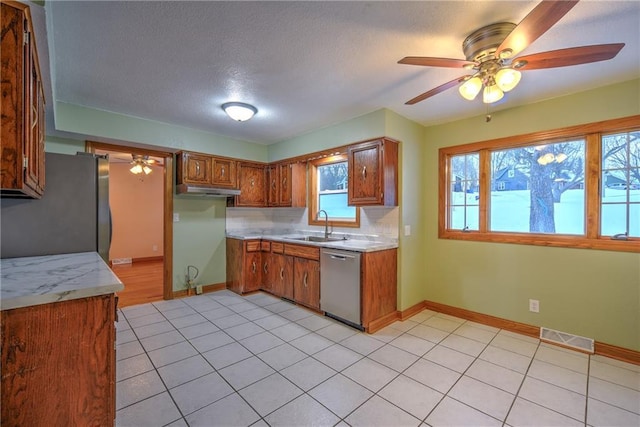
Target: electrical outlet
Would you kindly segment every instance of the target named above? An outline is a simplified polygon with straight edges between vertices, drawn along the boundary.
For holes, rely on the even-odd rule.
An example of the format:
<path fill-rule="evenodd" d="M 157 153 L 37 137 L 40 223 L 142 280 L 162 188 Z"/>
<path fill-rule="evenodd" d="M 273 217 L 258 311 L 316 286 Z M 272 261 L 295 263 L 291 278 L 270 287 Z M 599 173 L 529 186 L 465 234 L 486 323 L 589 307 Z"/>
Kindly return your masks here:
<path fill-rule="evenodd" d="M 152 251 L 156 252 L 157 250 L 158 252 L 158 247 L 157 245 L 153 245 L 152 247 Z"/>
<path fill-rule="evenodd" d="M 529 299 L 529 311 L 537 313 L 539 313 L 539 307 L 540 309 L 539 300 Z"/>
<path fill-rule="evenodd" d="M 179 222 L 180 220 L 180 214 L 178 213 L 173 213 L 173 222 Z"/>
<path fill-rule="evenodd" d="M 203 289 L 202 285 L 198 285 L 197 287 L 196 285 L 196 294 L 199 295 L 203 293 Z"/>
<path fill-rule="evenodd" d="M 411 233 L 411 226 L 409 225 L 405 225 L 404 230 L 404 234 L 405 236 L 409 236 Z"/>

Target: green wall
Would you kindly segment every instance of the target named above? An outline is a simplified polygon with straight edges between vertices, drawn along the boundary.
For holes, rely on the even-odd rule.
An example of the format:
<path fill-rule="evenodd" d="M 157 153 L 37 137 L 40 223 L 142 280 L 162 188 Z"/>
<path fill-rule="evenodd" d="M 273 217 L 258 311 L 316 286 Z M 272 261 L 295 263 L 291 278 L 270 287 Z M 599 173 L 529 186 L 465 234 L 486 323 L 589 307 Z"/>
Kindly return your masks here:
<path fill-rule="evenodd" d="M 116 140 L 147 144 L 174 149 L 185 149 L 259 161 L 272 161 L 386 135 L 401 141 L 399 285 L 399 309 L 404 310 L 425 299 L 529 324 L 539 325 L 593 338 L 599 341 L 640 351 L 640 254 L 603 251 L 442 240 L 437 238 L 437 210 L 438 148 L 531 132 L 640 114 L 640 79 L 565 97 L 493 113 L 493 119 L 489 124 L 480 116 L 436 126 L 424 127 L 388 110 L 383 109 L 267 147 L 189 129 L 61 103 L 56 105 L 56 126 L 61 130 Z M 187 264 L 196 265 L 200 270 L 199 284 L 221 283 L 225 279 L 224 218 L 224 199 L 192 199 L 174 198 L 174 211 L 180 213 L 180 222 L 174 224 L 174 289 L 183 289 Z M 47 150 L 75 150 L 68 141 L 47 138 Z M 528 298 L 540 299 L 540 314 L 528 312 Z M 404 225 L 411 226 L 411 235 L 404 236 Z"/>
<path fill-rule="evenodd" d="M 640 79 L 565 97 L 494 113 L 491 123 L 485 123 L 483 116 L 426 128 L 423 163 L 425 174 L 422 191 L 425 210 L 423 221 L 427 224 L 421 262 L 415 265 L 428 280 L 423 291 L 424 299 L 438 302 L 528 324 L 537 325 L 592 338 L 598 341 L 640 351 L 640 254 L 582 249 L 554 248 L 520 245 L 442 240 L 437 238 L 438 148 L 496 138 L 640 114 Z M 540 313 L 528 312 L 528 298 L 540 300 Z"/>
<path fill-rule="evenodd" d="M 267 146 L 261 145 L 183 127 L 65 103 L 57 102 L 55 106 L 56 130 L 83 135 L 90 135 L 95 140 L 124 145 L 131 143 L 149 145 L 161 150 L 177 151 L 182 149 L 256 161 L 267 161 Z M 174 223 L 173 242 L 173 290 L 186 289 L 185 276 L 187 265 L 193 265 L 201 271 L 195 283 L 204 285 L 224 283 L 226 279 L 225 198 L 193 198 L 174 196 L 174 213 L 180 214 L 180 221 Z M 46 151 L 74 154 L 78 151 L 84 151 L 84 140 L 75 140 L 46 136 Z"/>
<path fill-rule="evenodd" d="M 56 130 L 98 137 L 101 142 L 105 138 L 112 141 L 105 142 L 124 143 L 131 142 L 141 144 L 145 144 L 174 151 L 187 150 L 257 161 L 267 161 L 267 146 L 222 136 L 188 128 L 96 109 L 56 101 L 55 108 Z"/>
<path fill-rule="evenodd" d="M 378 110 L 371 113 L 358 117 L 299 136 L 269 146 L 269 160 L 270 162 L 345 145 L 356 142 L 370 139 L 378 137 L 385 136 L 385 110 Z"/>
<path fill-rule="evenodd" d="M 391 111 L 386 110 L 385 123 L 385 135 L 400 141 L 399 162 L 400 166 L 399 187 L 400 196 L 399 201 L 400 208 L 398 278 L 398 310 L 404 310 L 424 300 L 423 291 L 427 278 L 418 268 L 422 262 L 423 249 L 425 245 L 424 237 L 426 228 L 431 225 L 424 222 L 424 205 L 421 201 L 424 197 L 421 190 L 426 175 L 425 170 L 422 166 L 422 160 L 424 156 L 425 144 L 423 143 L 425 128 Z M 410 234 L 405 236 L 405 226 L 410 226 Z"/>
<path fill-rule="evenodd" d="M 78 152 L 85 152 L 85 142 L 80 140 L 70 139 L 51 136 L 46 136 L 45 147 L 45 151 L 50 152 L 63 154 L 74 155 Z"/>
<path fill-rule="evenodd" d="M 174 222 L 173 253 L 174 260 L 173 285 L 174 290 L 187 288 L 185 278 L 187 266 L 192 265 L 199 269 L 199 275 L 196 280 L 196 284 L 217 284 L 226 282 L 226 242 L 225 238 L 226 198 L 199 198 L 191 199 L 186 196 L 176 196 L 174 200 L 174 213 L 178 213 L 180 217 L 180 222 Z"/>

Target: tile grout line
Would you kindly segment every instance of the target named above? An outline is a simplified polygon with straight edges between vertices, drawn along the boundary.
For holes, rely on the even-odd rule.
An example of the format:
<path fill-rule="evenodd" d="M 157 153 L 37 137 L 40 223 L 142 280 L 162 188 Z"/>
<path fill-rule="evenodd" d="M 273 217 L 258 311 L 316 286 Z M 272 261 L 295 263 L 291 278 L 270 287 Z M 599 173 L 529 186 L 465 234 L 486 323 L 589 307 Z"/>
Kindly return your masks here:
<path fill-rule="evenodd" d="M 243 298 L 246 300 L 237 304 L 226 305 L 226 302 L 221 302 L 209 296 L 209 300 L 214 302 L 231 311 L 227 316 L 221 316 L 220 319 L 234 315 L 240 316 L 247 321 L 237 325 L 230 326 L 225 329 L 218 327 L 214 321 L 208 318 L 203 315 L 200 308 L 185 303 L 183 307 L 179 307 L 169 310 L 160 310 L 151 303 L 155 311 L 154 312 L 133 317 L 132 319 L 149 315 L 160 313 L 165 320 L 171 325 L 172 330 L 163 332 L 145 337 L 145 339 L 160 335 L 166 333 L 176 331 L 195 350 L 196 354 L 170 363 L 161 367 L 169 366 L 197 355 L 204 359 L 217 375 L 221 377 L 233 392 L 190 413 L 190 415 L 236 393 L 259 417 L 256 423 L 262 421 L 268 424 L 266 418 L 292 402 L 305 395 L 335 416 L 340 420 L 338 423 L 343 422 L 364 405 L 376 396 L 394 407 L 426 424 L 426 420 L 442 402 L 447 397 L 484 414 L 492 418 L 494 417 L 450 396 L 451 391 L 467 373 L 471 367 L 479 360 L 483 361 L 501 368 L 508 369 L 515 372 L 521 373 L 508 367 L 497 364 L 492 361 L 485 360 L 480 358 L 483 353 L 499 335 L 502 329 L 498 329 L 494 334 L 490 341 L 486 342 L 480 341 L 455 332 L 465 325 L 473 327 L 468 321 L 464 321 L 451 331 L 443 330 L 425 323 L 439 314 L 436 312 L 407 330 L 397 329 L 393 330 L 401 333 L 392 337 L 390 340 L 386 341 L 373 336 L 363 335 L 374 339 L 382 345 L 364 355 L 358 351 L 355 351 L 342 343 L 357 334 L 352 334 L 336 341 L 317 332 L 333 325 L 327 325 L 317 329 L 312 329 L 299 324 L 298 322 L 305 319 L 320 315 L 315 313 L 311 313 L 307 316 L 298 318 L 293 314 L 291 319 L 280 314 L 298 308 L 295 304 L 289 309 L 274 312 L 265 307 L 272 305 L 279 304 L 282 300 L 275 300 L 270 304 L 261 305 L 242 296 L 231 295 L 228 297 L 239 298 Z M 449 369 L 451 368 L 434 361 L 424 358 L 431 352 L 438 348 L 443 348 L 471 356 L 468 354 L 441 343 L 452 335 L 483 344 L 483 348 L 472 360 L 462 373 L 457 372 L 459 376 L 442 396 L 429 412 L 422 420 L 409 412 L 383 397 L 379 393 L 402 375 L 409 369 L 421 360 L 425 360 L 436 365 Z M 241 389 L 237 390 L 227 381 L 204 355 L 204 352 L 200 352 L 190 341 L 199 337 L 201 336 L 187 338 L 181 330 L 190 327 L 205 324 L 205 322 L 214 326 L 219 330 L 210 333 L 222 332 L 233 340 L 233 342 L 207 350 L 210 351 L 234 343 L 238 344 L 250 354 L 271 368 L 274 372 L 263 378 L 245 386 Z M 343 417 L 336 414 L 321 402 L 315 399 L 310 393 L 313 390 L 338 375 L 338 373 L 373 394 Z M 302 391 L 302 393 L 288 401 L 275 408 L 263 416 L 240 394 L 240 390 L 244 389 L 275 374 L 278 373 L 280 377 L 284 379 L 293 386 Z M 308 390 L 304 390 L 283 374 L 280 371 L 308 359 L 311 359 L 336 372 L 329 377 L 325 379 Z M 373 392 L 357 381 L 347 376 L 342 372 L 365 359 L 377 363 L 384 367 L 394 371 L 394 376 L 377 390 Z M 306 355 L 303 359 L 296 362 L 282 369 L 276 369 L 260 357 L 260 355 L 276 348 L 283 346 L 287 344 Z M 338 371 L 329 365 L 316 358 L 317 354 L 335 345 L 339 345 L 354 353 L 358 354 L 359 358 L 355 361 L 343 367 Z M 418 358 L 400 371 L 399 371 L 370 357 L 373 353 L 386 347 L 390 346 L 395 349 L 402 351 Z M 154 370 L 160 379 L 164 389 L 163 391 L 121 408 L 118 412 L 124 409 L 159 395 L 166 391 L 169 395 L 181 416 L 182 417 L 171 422 L 172 423 L 182 419 L 187 425 L 186 416 L 181 410 L 159 372 L 160 367 L 156 367 L 156 364 L 152 361 L 146 348 L 138 335 L 137 329 L 148 325 L 142 325 L 134 328 L 130 323 L 126 313 L 120 310 L 129 328 L 121 331 L 130 330 L 142 349 L 144 355 L 150 360 Z M 240 341 L 265 333 L 265 332 L 283 341 L 274 347 L 256 353 Z M 402 336 L 409 336 L 435 344 L 430 349 L 420 355 L 413 353 L 391 343 Z M 323 338 L 331 342 L 328 346 L 312 353 L 308 353 L 290 342 L 313 334 Z M 506 421 L 511 413 L 527 378 L 538 353 L 542 347 L 539 339 L 536 344 L 536 348 L 530 359 L 519 386 L 515 394 L 505 390 L 502 390 L 514 396 L 513 400 L 506 413 L 502 425 L 506 425 Z M 426 326 L 448 333 L 436 343 L 410 333 L 408 332 L 420 325 Z M 262 331 L 255 334 L 250 335 L 239 340 L 228 334 L 225 330 L 233 327 L 242 325 L 243 324 L 252 324 L 259 327 Z M 306 330 L 304 334 L 291 339 L 284 339 L 271 331 L 288 325 L 297 326 Z M 587 426 L 588 410 L 589 390 L 591 383 L 591 355 L 588 355 L 587 366 L 587 382 L 585 398 L 584 416 L 582 422 Z M 283 325 L 268 329 L 255 322 L 270 316 L 277 316 L 287 322 Z M 183 326 L 179 328 L 173 324 L 172 320 L 184 318 L 196 314 L 206 319 L 201 322 Z M 164 314 L 176 310 L 184 309 L 182 308 L 187 307 L 196 313 L 190 313 L 170 319 Z M 244 313 L 259 309 L 265 311 L 265 315 L 252 319 L 242 314 Z M 251 303 L 254 307 L 238 312 L 228 307 L 246 303 Z M 567 415 L 542 405 L 533 402 L 531 403 L 566 417 L 573 418 Z M 555 363 L 542 361 L 558 368 L 580 373 Z M 576 393 L 572 389 L 567 389 L 562 386 L 542 380 L 541 381 L 556 387 Z M 501 390 L 503 389 L 470 376 L 468 377 L 487 385 Z M 210 374 L 208 373 L 178 385 L 181 386 Z M 407 377 L 428 388 L 440 392 L 431 387 L 411 377 Z M 501 347 L 495 347 L 501 350 L 517 355 L 521 354 Z M 178 343 L 168 344 L 153 350 L 160 350 L 169 346 L 185 342 L 181 341 Z M 146 371 L 121 380 L 120 382 L 151 371 Z M 117 361 L 120 362 L 139 355 L 133 355 Z M 232 366 L 242 361 L 238 361 L 224 367 Z M 149 323 L 150 325 L 161 322 L 161 321 Z M 450 320 L 445 317 L 439 317 L 443 319 Z M 610 382 L 606 378 L 602 381 Z M 621 384 L 620 387 L 629 388 Z M 530 400 L 519 397 L 522 399 L 528 401 Z M 522 340 L 524 343 L 530 341 Z M 515 339 L 519 338 L 506 336 Z M 121 344 L 126 344 L 134 340 Z M 619 385 L 616 383 L 612 382 L 612 384 Z M 632 411 L 625 411 L 633 413 Z"/>

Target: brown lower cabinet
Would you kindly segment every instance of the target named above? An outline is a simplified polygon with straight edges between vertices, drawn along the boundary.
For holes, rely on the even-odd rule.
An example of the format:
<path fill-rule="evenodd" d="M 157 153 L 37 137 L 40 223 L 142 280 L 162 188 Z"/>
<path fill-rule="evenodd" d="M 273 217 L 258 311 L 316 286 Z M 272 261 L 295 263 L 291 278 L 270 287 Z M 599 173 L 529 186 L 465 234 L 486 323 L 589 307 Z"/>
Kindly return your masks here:
<path fill-rule="evenodd" d="M 2 403 L 0 425 L 5 426 L 113 426 L 115 418 L 115 321 L 116 303 L 114 294 L 104 295 L 1 311 L 2 351 Z"/>
<path fill-rule="evenodd" d="M 226 287 L 235 292 L 241 294 L 254 291 L 261 289 L 263 281 L 263 272 L 264 266 L 262 260 L 260 239 L 244 240 L 227 238 L 226 243 Z"/>
<path fill-rule="evenodd" d="M 282 254 L 272 253 L 268 255 L 270 260 L 270 277 L 271 285 L 270 292 L 277 296 L 286 298 L 290 300 L 294 300 L 293 271 L 293 258 Z"/>
<path fill-rule="evenodd" d="M 298 303 L 316 310 L 320 310 L 320 265 L 319 261 L 295 257 L 293 266 L 294 274 L 293 286 L 294 288 L 294 300 Z"/>
<path fill-rule="evenodd" d="M 301 245 L 265 240 L 243 240 L 227 238 L 227 288 L 241 294 L 261 289 L 279 297 L 283 297 L 311 309 L 321 311 L 320 302 L 320 247 Z M 363 253 L 361 259 L 361 324 L 368 332 L 372 332 L 385 325 L 384 320 L 397 311 L 397 248 L 379 251 Z M 256 264 L 263 267 L 255 269 Z"/>

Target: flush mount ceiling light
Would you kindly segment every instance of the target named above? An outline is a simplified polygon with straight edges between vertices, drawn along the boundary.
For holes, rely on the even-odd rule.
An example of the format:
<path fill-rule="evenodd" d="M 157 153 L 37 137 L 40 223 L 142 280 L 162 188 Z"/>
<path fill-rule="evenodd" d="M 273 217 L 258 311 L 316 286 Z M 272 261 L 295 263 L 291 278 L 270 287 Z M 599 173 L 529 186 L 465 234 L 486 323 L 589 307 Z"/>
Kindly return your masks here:
<path fill-rule="evenodd" d="M 132 160 L 131 164 L 134 165 L 130 168 L 130 172 L 134 174 L 140 174 L 144 172 L 145 176 L 149 174 L 153 171 L 149 165 L 155 161 L 149 159 L 149 156 L 147 156 L 132 154 Z"/>
<path fill-rule="evenodd" d="M 242 122 L 250 119 L 258 112 L 257 108 L 249 104 L 238 102 L 227 102 L 229 103 L 222 104 L 222 108 L 227 114 L 233 120 Z"/>

